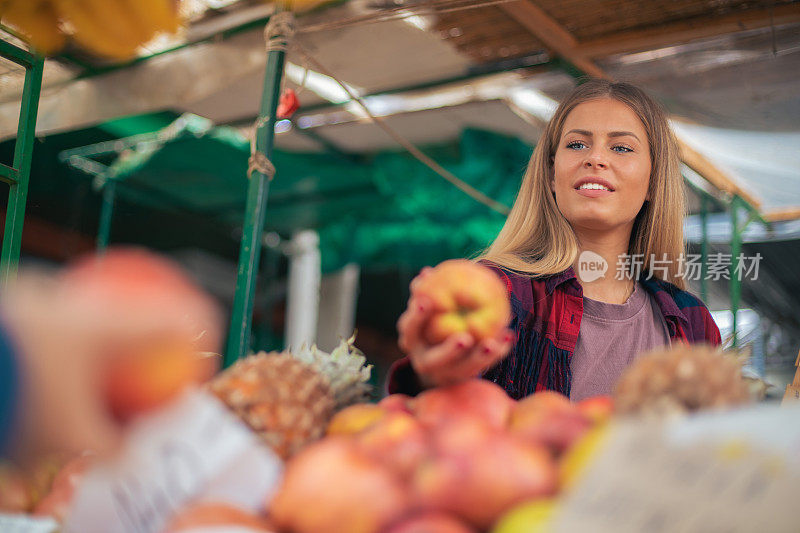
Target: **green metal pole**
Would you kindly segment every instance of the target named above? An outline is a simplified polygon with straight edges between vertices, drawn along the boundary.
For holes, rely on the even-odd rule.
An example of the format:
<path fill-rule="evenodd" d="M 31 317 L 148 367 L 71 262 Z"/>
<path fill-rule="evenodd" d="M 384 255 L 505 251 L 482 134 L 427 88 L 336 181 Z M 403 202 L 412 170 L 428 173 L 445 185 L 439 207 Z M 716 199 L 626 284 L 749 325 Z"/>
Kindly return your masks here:
<path fill-rule="evenodd" d="M 15 277 L 20 256 L 22 232 L 32 160 L 32 155 L 42 78 L 44 59 L 36 56 L 26 71 L 22 95 L 20 113 L 13 163 L 13 168 L 17 170 L 15 182 L 10 184 L 9 196 L 0 261 L 0 284 L 4 284 Z M 5 42 L 4 50 L 10 45 Z"/>
<path fill-rule="evenodd" d="M 737 315 L 741 294 L 741 283 L 737 275 L 739 262 L 737 258 L 741 251 L 742 247 L 742 239 L 741 232 L 744 228 L 740 228 L 739 219 L 739 209 L 741 201 L 738 196 L 734 196 L 730 206 L 731 212 L 732 233 L 731 234 L 731 254 L 730 277 L 729 285 L 730 289 L 730 302 L 732 314 L 732 347 L 737 347 Z"/>
<path fill-rule="evenodd" d="M 224 359 L 225 366 L 229 366 L 238 359 L 244 357 L 249 349 L 253 306 L 266 210 L 269 181 L 268 177 L 256 171 L 252 173 L 249 182 L 239 260 L 239 265 L 227 348 Z M 285 52 L 280 50 L 271 50 L 268 55 L 260 112 L 260 119 L 256 132 L 256 150 L 271 158 L 273 147 L 275 117 L 284 66 Z"/>
<path fill-rule="evenodd" d="M 701 292 L 701 300 L 708 305 L 708 283 L 706 279 L 707 271 L 708 243 L 708 199 L 704 194 L 701 198 L 701 222 L 702 230 L 701 253 L 701 278 L 700 282 Z"/>
<path fill-rule="evenodd" d="M 104 252 L 110 241 L 110 236 L 115 198 L 116 182 L 114 179 L 106 180 L 103 190 L 103 196 L 97 241 L 96 245 L 99 252 Z"/>

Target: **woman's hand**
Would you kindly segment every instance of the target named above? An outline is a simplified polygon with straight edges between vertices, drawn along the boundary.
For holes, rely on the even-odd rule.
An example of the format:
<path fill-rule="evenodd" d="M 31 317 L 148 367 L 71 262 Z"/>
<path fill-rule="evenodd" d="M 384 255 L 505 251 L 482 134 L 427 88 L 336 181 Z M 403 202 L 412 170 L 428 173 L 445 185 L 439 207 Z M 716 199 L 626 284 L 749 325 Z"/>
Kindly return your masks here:
<path fill-rule="evenodd" d="M 119 447 L 122 437 L 122 427 L 112 419 L 105 402 L 99 375 L 105 361 L 96 338 L 88 334 L 92 324 L 82 322 L 53 296 L 56 290 L 49 278 L 21 275 L 15 286 L 5 292 L 2 304 L 3 324 L 14 343 L 20 374 L 20 395 L 17 399 L 17 424 L 9 446 L 11 455 L 22 464 L 27 464 L 39 457 L 53 453 L 62 453 L 75 457 L 88 449 L 102 455 L 111 453 Z"/>
<path fill-rule="evenodd" d="M 411 295 L 407 309 L 398 320 L 399 346 L 409 357 L 410 361 L 422 384 L 427 388 L 450 384 L 476 377 L 506 356 L 512 345 L 514 335 L 512 331 L 504 328 L 496 337 L 485 339 L 479 342 L 467 332 L 453 334 L 443 342 L 435 345 L 429 345 L 424 340 L 422 332 L 433 311 L 433 302 L 423 294 L 419 294 L 416 290 L 420 280 L 430 273 L 431 268 L 427 267 L 410 283 Z"/>

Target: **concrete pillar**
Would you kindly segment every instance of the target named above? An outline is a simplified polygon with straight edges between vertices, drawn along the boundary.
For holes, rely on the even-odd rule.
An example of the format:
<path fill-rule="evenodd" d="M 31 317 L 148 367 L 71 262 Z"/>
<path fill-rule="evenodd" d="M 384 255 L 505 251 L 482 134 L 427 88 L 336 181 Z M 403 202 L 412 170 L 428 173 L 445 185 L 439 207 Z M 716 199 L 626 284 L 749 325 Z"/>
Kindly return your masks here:
<path fill-rule="evenodd" d="M 354 329 L 358 294 L 360 269 L 359 265 L 351 263 L 338 271 L 323 277 L 321 285 L 317 331 L 317 344 L 322 351 L 330 352 L 339 342 L 341 338 L 348 339 L 352 334 Z"/>
<path fill-rule="evenodd" d="M 316 341 L 316 337 L 321 275 L 321 264 L 318 234 L 312 230 L 304 230 L 295 233 L 285 251 L 289 258 L 289 267 L 286 322 L 285 331 L 285 344 L 287 349 L 291 348 L 299 349 L 302 344 L 310 345 Z"/>

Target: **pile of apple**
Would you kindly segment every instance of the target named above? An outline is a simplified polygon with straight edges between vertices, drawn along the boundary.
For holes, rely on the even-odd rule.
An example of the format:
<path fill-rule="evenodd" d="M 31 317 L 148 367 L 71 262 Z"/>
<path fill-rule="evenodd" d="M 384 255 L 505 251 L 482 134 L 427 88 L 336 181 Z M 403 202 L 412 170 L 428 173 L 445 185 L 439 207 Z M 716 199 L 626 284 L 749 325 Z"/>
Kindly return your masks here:
<path fill-rule="evenodd" d="M 575 404 L 556 392 L 541 392 L 515 402 L 501 388 L 490 381 L 475 379 L 452 386 L 428 390 L 414 398 L 397 394 L 386 397 L 379 404 L 358 404 L 340 411 L 333 419 L 324 439 L 306 448 L 288 462 L 280 489 L 268 508 L 270 521 L 278 531 L 297 533 L 322 533 L 346 530 L 350 533 L 411 533 L 416 532 L 463 533 L 489 530 L 503 515 L 520 504 L 556 496 L 568 478 L 573 477 L 567 452 L 583 435 L 609 417 L 613 408 L 610 398 L 598 397 Z"/>

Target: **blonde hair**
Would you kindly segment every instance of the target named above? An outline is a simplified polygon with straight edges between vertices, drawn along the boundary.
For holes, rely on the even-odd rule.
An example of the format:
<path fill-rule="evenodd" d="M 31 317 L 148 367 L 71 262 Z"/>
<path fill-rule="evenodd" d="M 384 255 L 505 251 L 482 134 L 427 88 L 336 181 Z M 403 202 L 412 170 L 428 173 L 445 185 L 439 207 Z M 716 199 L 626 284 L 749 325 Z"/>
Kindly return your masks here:
<path fill-rule="evenodd" d="M 666 260 L 664 271 L 654 270 L 653 275 L 685 290 L 685 279 L 677 276 L 680 256 L 684 252 L 683 225 L 686 201 L 680 169 L 678 146 L 662 107 L 640 89 L 628 83 L 615 83 L 600 79 L 592 79 L 578 86 L 562 101 L 546 127 L 533 153 L 516 199 L 503 227 L 493 243 L 477 258 L 489 261 L 517 272 L 535 277 L 560 273 L 572 266 L 578 254 L 578 243 L 574 230 L 559 210 L 549 185 L 553 161 L 566 118 L 577 105 L 587 101 L 602 98 L 612 98 L 625 104 L 635 112 L 644 126 L 649 142 L 651 161 L 651 173 L 648 191 L 650 200 L 645 201 L 634 222 L 627 254 L 644 254 L 642 273 L 649 271 L 651 259 Z"/>

